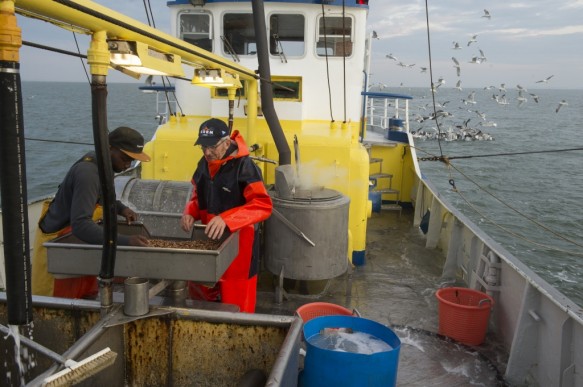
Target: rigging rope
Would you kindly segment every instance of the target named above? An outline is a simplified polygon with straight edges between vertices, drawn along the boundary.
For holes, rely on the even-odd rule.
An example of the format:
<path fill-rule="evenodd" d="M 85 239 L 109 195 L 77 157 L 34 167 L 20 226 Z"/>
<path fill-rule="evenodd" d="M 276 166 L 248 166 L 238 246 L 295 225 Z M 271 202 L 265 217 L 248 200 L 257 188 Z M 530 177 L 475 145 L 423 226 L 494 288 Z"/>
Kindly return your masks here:
<path fill-rule="evenodd" d="M 531 244 L 550 250 L 577 256 L 583 256 L 583 252 L 570 251 L 547 245 L 534 241 L 503 226 L 491 219 L 467 200 L 463 194 L 455 187 L 455 191 L 467 205 L 479 214 L 486 220 L 507 233 L 519 239 L 521 239 Z M 565 241 L 580 247 L 583 247 L 583 245 L 577 242 L 565 237 L 519 211 L 492 195 L 497 200 L 515 212 L 552 234 Z M 484 189 L 482 187 L 478 186 L 480 189 Z M 455 167 L 454 169 L 459 172 Z"/>
<path fill-rule="evenodd" d="M 36 141 L 47 142 L 56 143 L 71 144 L 80 145 L 84 145 L 93 146 L 94 144 L 95 143 L 81 142 L 70 141 L 56 140 L 43 139 L 37 138 L 25 137 L 25 140 Z"/>
<path fill-rule="evenodd" d="M 80 49 L 76 35 L 76 34 L 73 30 L 72 32 L 75 42 L 78 54 L 79 54 L 80 61 L 86 76 L 88 83 L 91 84 L 91 81 L 86 67 L 83 62 L 80 52 Z"/>
<path fill-rule="evenodd" d="M 148 23 L 148 25 L 152 26 L 154 23 L 153 14 L 152 17 L 152 23 L 150 20 L 151 9 L 149 0 L 143 0 L 144 9 L 145 9 L 146 16 Z M 149 7 L 150 13 L 148 10 Z"/>
<path fill-rule="evenodd" d="M 514 152 L 491 154 L 474 155 L 460 156 L 438 156 L 423 158 L 418 158 L 418 161 L 441 161 L 459 159 L 465 159 L 486 157 L 509 156 L 529 154 L 552 153 L 574 151 L 579 151 L 583 150 L 583 146 L 579 148 L 571 148 L 552 150 L 527 151 L 521 152 Z"/>
<path fill-rule="evenodd" d="M 63 54 L 77 57 L 86 59 L 87 57 L 88 56 L 82 54 L 64 50 L 31 42 L 27 41 L 22 41 L 22 44 L 28 46 L 41 49 Z"/>
<path fill-rule="evenodd" d="M 434 116 L 438 132 L 438 137 L 437 137 L 440 153 L 443 157 L 443 153 L 440 140 L 441 134 L 441 128 L 438 120 L 437 113 L 435 97 L 436 89 L 434 85 L 433 79 L 432 62 L 431 43 L 430 34 L 429 19 L 428 2 L 429 1 L 425 0 L 426 24 L 427 35 L 428 49 L 429 73 L 430 75 L 431 91 Z"/>
<path fill-rule="evenodd" d="M 164 95 L 166 100 L 166 104 L 168 108 L 169 115 L 173 115 L 178 112 L 173 112 L 170 100 L 168 88 L 165 82 L 168 82 L 168 85 L 171 85 L 170 77 L 166 76 L 160 76 L 164 87 Z M 155 19 L 154 21 L 154 15 L 152 11 L 150 0 L 143 0 L 144 8 L 147 20 L 148 20 L 148 25 L 156 29 Z M 178 98 L 177 99 L 176 93 L 173 91 L 171 91 L 177 106 L 183 116 L 184 113 Z"/>
<path fill-rule="evenodd" d="M 444 162 L 449 167 L 449 183 L 452 187 L 452 191 L 456 192 L 469 207 L 493 225 L 503 230 L 509 234 L 537 246 L 545 248 L 550 250 L 583 257 L 583 253 L 565 250 L 536 242 L 512 231 L 499 224 L 478 209 L 468 200 L 464 196 L 456 185 L 451 173 L 452 168 L 481 190 L 520 216 L 528 220 L 544 230 L 563 240 L 576 246 L 583 247 L 583 244 L 566 237 L 520 211 L 499 198 L 491 192 L 483 187 L 468 176 L 448 161 L 452 159 L 444 156 L 433 156 L 425 158 L 419 158 L 419 160 L 440 161 Z M 577 150 L 583 150 L 583 148 L 570 149 L 551 151 L 518 152 L 514 154 L 554 152 Z M 431 153 L 419 148 L 415 149 L 428 154 Z M 514 155 L 512 154 L 503 154 L 506 155 Z"/>
<path fill-rule="evenodd" d="M 322 0 L 321 6 L 322 10 L 322 19 L 324 35 L 324 50 L 326 65 L 326 72 L 328 89 L 329 99 L 329 104 L 330 116 L 331 122 L 334 122 L 332 103 L 331 85 L 330 81 L 329 62 L 328 58 L 327 35 L 326 27 L 325 16 L 324 0 Z"/>

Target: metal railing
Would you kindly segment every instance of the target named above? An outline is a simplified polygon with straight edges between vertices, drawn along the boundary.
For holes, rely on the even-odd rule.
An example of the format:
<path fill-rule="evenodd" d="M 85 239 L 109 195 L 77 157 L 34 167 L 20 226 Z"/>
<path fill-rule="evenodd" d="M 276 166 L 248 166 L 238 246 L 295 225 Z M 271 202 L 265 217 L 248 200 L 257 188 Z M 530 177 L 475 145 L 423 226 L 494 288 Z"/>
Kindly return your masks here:
<path fill-rule="evenodd" d="M 403 130 L 409 132 L 409 108 L 408 101 L 413 98 L 407 95 L 379 92 L 362 92 L 366 109 L 366 118 L 367 126 L 385 129 L 390 128 L 390 119 L 399 119 L 403 120 Z"/>

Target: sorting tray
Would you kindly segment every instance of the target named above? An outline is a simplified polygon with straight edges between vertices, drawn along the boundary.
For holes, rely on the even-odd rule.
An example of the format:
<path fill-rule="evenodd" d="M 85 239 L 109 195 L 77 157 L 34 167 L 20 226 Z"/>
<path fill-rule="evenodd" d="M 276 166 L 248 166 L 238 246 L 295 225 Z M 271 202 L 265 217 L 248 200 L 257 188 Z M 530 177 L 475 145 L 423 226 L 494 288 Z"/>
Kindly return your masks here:
<path fill-rule="evenodd" d="M 217 250 L 203 250 L 172 248 L 117 246 L 114 275 L 124 277 L 141 277 L 153 279 L 184 280 L 189 280 L 200 283 L 213 284 L 217 282 L 238 254 L 239 232 L 231 233 L 226 231 Z M 80 275 L 98 275 L 101 267 L 102 251 L 102 245 L 91 245 L 83 242 L 71 234 L 66 234 L 43 244 L 47 248 L 48 272 L 55 274 Z M 149 236 L 148 230 L 141 224 L 130 225 L 124 224 L 118 224 L 118 233 L 129 235 L 139 234 Z M 190 238 L 156 238 L 176 241 L 193 240 L 208 240 L 203 228 L 195 227 Z"/>

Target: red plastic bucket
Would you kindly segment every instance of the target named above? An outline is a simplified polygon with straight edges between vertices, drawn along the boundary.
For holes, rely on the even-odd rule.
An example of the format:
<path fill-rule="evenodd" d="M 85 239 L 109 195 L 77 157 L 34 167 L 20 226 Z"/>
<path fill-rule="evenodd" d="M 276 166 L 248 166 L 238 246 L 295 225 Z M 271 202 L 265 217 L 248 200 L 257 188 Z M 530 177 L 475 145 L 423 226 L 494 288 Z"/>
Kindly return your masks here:
<path fill-rule="evenodd" d="M 469 345 L 480 345 L 484 340 L 487 329 L 490 312 L 494 304 L 494 300 L 489 295 L 472 289 L 457 287 L 441 288 L 436 292 L 436 296 L 439 302 L 438 306 L 439 318 L 439 333 L 462 343 Z"/>
<path fill-rule="evenodd" d="M 349 316 L 354 314 L 354 312 L 342 306 L 336 304 L 323 302 L 316 302 L 312 303 L 306 304 L 297 309 L 296 312 L 299 316 L 305 323 L 310 320 L 316 317 L 332 315 L 347 315 Z"/>

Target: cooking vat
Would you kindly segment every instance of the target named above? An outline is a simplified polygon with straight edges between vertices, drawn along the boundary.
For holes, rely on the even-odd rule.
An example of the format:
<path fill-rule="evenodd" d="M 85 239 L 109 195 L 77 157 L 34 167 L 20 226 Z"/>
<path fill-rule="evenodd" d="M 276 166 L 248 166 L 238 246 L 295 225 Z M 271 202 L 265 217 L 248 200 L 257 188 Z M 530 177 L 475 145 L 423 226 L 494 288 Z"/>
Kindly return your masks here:
<path fill-rule="evenodd" d="M 276 191 L 270 191 L 274 207 L 285 219 L 280 216 L 271 216 L 265 223 L 265 263 L 268 270 L 273 274 L 280 275 L 282 271 L 285 278 L 300 280 L 321 280 L 334 278 L 346 272 L 348 265 L 348 222 L 349 198 L 337 191 L 325 188 L 316 188 L 309 190 L 296 190 L 292 199 L 283 199 L 277 196 Z"/>

